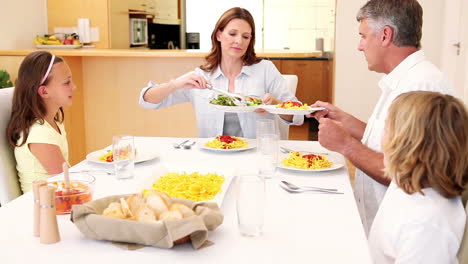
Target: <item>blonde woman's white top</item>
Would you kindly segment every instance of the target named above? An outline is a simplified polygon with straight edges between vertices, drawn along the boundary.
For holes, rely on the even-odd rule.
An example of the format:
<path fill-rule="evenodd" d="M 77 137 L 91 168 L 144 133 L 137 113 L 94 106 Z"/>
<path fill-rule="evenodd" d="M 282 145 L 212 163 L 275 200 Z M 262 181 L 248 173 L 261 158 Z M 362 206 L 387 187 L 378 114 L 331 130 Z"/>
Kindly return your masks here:
<path fill-rule="evenodd" d="M 409 195 L 392 182 L 388 189 L 374 220 L 369 236 L 369 247 L 374 263 L 383 264 L 397 263 L 402 264 L 441 264 L 445 263 L 449 264 L 458 263 L 457 254 L 463 236 L 466 219 L 465 211 L 460 197 L 447 199 L 431 188 L 423 188 L 424 195 L 417 193 Z"/>
<path fill-rule="evenodd" d="M 186 102 L 191 102 L 195 110 L 196 114 L 199 137 L 213 137 L 222 135 L 224 119 L 224 112 L 223 112 L 209 105 L 210 99 L 216 97 L 216 93 L 208 89 L 180 89 L 174 92 L 161 102 L 156 104 L 145 101 L 143 97 L 147 90 L 158 85 L 150 81 L 147 87 L 143 88 L 140 94 L 139 103 L 142 107 L 152 109 L 159 109 L 173 105 Z M 282 101 L 293 100 L 297 101 L 297 99 L 289 90 L 284 79 L 271 61 L 263 60 L 258 63 L 250 66 L 243 66 L 240 74 L 236 77 L 234 86 L 236 93 L 255 96 L 262 98 L 267 93 L 271 94 Z M 256 120 L 259 118 L 274 118 L 270 113 L 263 116 L 253 112 L 247 113 L 238 113 L 239 121 L 244 137 L 251 138 L 256 138 Z M 211 82 L 213 86 L 224 91 L 228 91 L 229 81 L 219 67 L 212 73 L 197 68 L 192 72 L 186 74 L 178 78 L 182 78 L 188 74 L 195 73 L 204 77 Z M 291 124 L 289 121 L 288 124 L 297 125 L 302 125 L 304 120 L 304 115 L 295 115 Z"/>

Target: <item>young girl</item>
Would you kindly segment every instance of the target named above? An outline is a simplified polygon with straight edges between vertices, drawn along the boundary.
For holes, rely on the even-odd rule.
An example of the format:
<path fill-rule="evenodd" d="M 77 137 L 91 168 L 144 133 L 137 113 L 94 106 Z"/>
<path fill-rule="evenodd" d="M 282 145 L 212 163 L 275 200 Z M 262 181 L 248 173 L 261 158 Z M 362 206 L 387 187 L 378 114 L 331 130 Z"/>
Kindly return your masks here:
<path fill-rule="evenodd" d="M 70 68 L 61 58 L 57 57 L 46 51 L 37 51 L 26 56 L 19 69 L 18 76 L 14 92 L 11 117 L 7 129 L 7 137 L 14 150 L 19 178 L 23 192 L 30 191 L 32 182 L 37 178 L 62 172 L 62 163 L 68 160 L 68 144 L 63 123 L 64 115 L 62 107 L 72 105 L 72 93 L 76 87 L 72 80 Z"/>
<path fill-rule="evenodd" d="M 385 172 L 392 180 L 373 223 L 369 236 L 369 244 L 375 263 L 457 263 L 457 253 L 463 236 L 466 219 L 466 214 L 460 197 L 468 180 L 468 113 L 463 103 L 450 95 L 443 95 L 439 93 L 418 91 L 402 94 L 395 100 L 390 108 L 382 141 L 384 156 Z"/>

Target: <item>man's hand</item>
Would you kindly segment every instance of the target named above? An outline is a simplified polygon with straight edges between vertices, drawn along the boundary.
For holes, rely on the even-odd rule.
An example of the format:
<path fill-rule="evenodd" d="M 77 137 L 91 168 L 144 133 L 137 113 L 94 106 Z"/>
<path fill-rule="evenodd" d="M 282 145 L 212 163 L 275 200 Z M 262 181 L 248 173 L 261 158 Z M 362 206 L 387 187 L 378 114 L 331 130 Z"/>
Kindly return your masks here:
<path fill-rule="evenodd" d="M 357 140 L 361 140 L 363 136 L 366 127 L 366 123 L 361 121 L 350 114 L 331 104 L 327 102 L 317 101 L 310 107 L 323 107 L 326 109 L 321 111 L 317 111 L 309 115 L 306 115 L 306 117 L 315 117 L 319 122 L 323 117 L 339 122 L 346 132 Z"/>
<path fill-rule="evenodd" d="M 317 111 L 309 115 L 306 116 L 309 117 L 313 117 L 319 120 L 323 117 L 326 117 L 336 121 L 343 122 L 348 114 L 343 111 L 339 108 L 327 102 L 317 101 L 315 103 L 310 106 L 313 107 L 323 107 L 326 109 L 321 111 Z"/>
<path fill-rule="evenodd" d="M 345 129 L 341 123 L 325 117 L 319 118 L 319 126 L 318 139 L 321 145 L 326 148 L 332 151 L 338 152 L 343 154 L 344 147 L 348 144 L 346 143 L 353 138 L 351 136 Z"/>

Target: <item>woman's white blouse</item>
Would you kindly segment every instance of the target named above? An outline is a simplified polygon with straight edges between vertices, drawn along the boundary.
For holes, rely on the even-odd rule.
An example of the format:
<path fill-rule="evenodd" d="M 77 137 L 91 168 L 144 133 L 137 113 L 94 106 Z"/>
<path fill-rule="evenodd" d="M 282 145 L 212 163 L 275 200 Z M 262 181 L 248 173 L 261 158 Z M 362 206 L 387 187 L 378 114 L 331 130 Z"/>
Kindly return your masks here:
<path fill-rule="evenodd" d="M 209 105 L 210 99 L 215 98 L 217 94 L 211 90 L 205 89 L 180 89 L 174 92 L 161 102 L 156 104 L 146 102 L 143 97 L 147 90 L 158 85 L 150 81 L 147 87 L 143 88 L 140 94 L 139 103 L 142 107 L 152 109 L 159 109 L 173 105 L 186 102 L 191 102 L 195 110 L 197 121 L 199 137 L 215 137 L 221 135 L 223 131 L 224 114 L 225 113 Z M 236 93 L 255 96 L 261 98 L 267 93 L 271 94 L 275 97 L 282 101 L 291 100 L 297 101 L 297 98 L 287 89 L 286 82 L 282 76 L 271 61 L 263 60 L 258 63 L 250 66 L 243 66 L 240 74 L 236 77 L 234 86 Z M 262 115 L 254 112 L 247 113 L 238 113 L 240 125 L 245 138 L 256 138 L 256 122 L 257 118 L 274 118 L 271 114 Z M 194 73 L 205 77 L 214 87 L 228 92 L 229 80 L 218 67 L 213 73 L 204 71 L 199 68 L 178 78 L 181 78 L 189 74 Z M 283 121 L 293 125 L 302 125 L 304 120 L 304 115 L 295 115 L 292 122 Z"/>

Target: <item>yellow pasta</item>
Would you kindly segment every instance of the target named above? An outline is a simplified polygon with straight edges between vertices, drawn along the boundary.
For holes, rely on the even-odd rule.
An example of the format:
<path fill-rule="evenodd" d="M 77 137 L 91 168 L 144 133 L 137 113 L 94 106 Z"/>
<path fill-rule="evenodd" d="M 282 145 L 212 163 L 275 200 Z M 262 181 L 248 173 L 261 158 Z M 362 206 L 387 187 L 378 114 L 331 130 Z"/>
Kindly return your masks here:
<path fill-rule="evenodd" d="M 113 162 L 113 152 L 111 151 L 109 151 L 99 157 L 99 161 L 106 162 Z"/>
<path fill-rule="evenodd" d="M 309 109 L 310 107 L 306 104 L 302 104 L 301 102 L 291 101 L 286 101 L 279 104 L 277 104 L 277 108 L 292 109 Z"/>
<path fill-rule="evenodd" d="M 310 170 L 329 168 L 333 163 L 329 161 L 325 155 L 317 155 L 311 154 L 303 155 L 298 152 L 290 152 L 289 156 L 281 162 L 283 165 L 289 167 L 301 169 L 312 169 Z"/>
<path fill-rule="evenodd" d="M 231 149 L 242 148 L 246 148 L 249 146 L 247 142 L 241 138 L 228 136 L 218 136 L 213 140 L 206 143 L 205 142 L 205 146 L 212 148 L 219 149 Z"/>
<path fill-rule="evenodd" d="M 224 176 L 213 173 L 203 174 L 196 172 L 191 174 L 183 173 L 168 173 L 161 177 L 153 184 L 152 188 L 166 193 L 170 196 L 179 198 L 188 199 L 195 201 L 204 201 L 213 199 L 221 190 L 222 183 L 225 181 Z M 144 196 L 150 190 L 143 190 Z"/>

